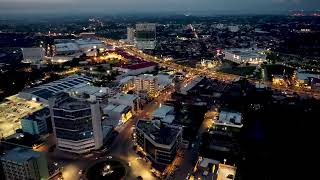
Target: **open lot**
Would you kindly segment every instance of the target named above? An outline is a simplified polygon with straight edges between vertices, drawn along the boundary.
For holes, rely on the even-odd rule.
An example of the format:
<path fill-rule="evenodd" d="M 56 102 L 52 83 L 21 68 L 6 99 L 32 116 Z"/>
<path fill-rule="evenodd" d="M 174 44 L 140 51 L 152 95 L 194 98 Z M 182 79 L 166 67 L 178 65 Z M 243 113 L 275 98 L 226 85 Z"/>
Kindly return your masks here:
<path fill-rule="evenodd" d="M 20 122 L 23 117 L 34 112 L 43 108 L 43 105 L 33 101 L 27 101 L 18 97 L 16 96 L 18 95 L 7 97 L 5 101 L 0 104 L 0 137 L 6 137 L 11 135 L 15 133 L 15 129 L 16 130 L 22 127 Z"/>

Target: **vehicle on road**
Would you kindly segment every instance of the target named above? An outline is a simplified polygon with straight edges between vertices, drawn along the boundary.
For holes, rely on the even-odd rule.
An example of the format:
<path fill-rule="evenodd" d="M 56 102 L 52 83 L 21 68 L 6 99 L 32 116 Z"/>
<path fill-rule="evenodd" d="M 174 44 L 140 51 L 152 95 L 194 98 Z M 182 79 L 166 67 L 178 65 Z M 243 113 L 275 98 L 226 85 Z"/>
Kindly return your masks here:
<path fill-rule="evenodd" d="M 188 173 L 186 177 L 186 180 L 188 180 L 190 177 L 190 173 Z"/>

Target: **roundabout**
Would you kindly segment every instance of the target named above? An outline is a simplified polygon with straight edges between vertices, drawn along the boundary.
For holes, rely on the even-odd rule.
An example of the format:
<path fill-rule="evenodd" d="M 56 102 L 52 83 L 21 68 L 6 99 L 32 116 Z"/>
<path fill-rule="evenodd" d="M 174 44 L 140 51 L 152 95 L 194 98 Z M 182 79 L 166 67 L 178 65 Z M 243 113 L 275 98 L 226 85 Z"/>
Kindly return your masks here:
<path fill-rule="evenodd" d="M 126 177 L 127 171 L 126 166 L 121 162 L 117 160 L 104 160 L 96 163 L 89 167 L 87 171 L 87 175 L 86 175 L 88 180 L 98 180 L 96 179 L 103 180 L 111 180 L 109 179 L 115 180 L 119 180 L 124 179 L 125 175 Z"/>

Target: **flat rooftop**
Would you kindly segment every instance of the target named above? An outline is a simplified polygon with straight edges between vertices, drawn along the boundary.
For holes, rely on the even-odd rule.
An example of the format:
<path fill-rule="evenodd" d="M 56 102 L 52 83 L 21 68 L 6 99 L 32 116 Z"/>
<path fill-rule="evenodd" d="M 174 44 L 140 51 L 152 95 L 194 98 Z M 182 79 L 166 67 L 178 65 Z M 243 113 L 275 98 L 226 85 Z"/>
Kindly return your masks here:
<path fill-rule="evenodd" d="M 74 88 L 68 91 L 73 92 L 76 94 L 81 94 L 85 93 L 90 95 L 101 96 L 105 95 L 108 93 L 104 93 L 101 87 L 94 86 L 86 84 L 81 84 L 79 85 L 74 87 Z"/>
<path fill-rule="evenodd" d="M 216 173 L 217 171 L 215 167 L 219 164 L 219 161 L 207 158 L 200 158 L 197 165 L 196 172 L 194 173 L 194 177 L 189 178 L 189 180 L 193 179 L 197 179 L 199 178 L 202 180 L 216 180 Z"/>
<path fill-rule="evenodd" d="M 70 42 L 66 43 L 63 43 L 55 44 L 55 48 L 57 52 L 73 51 L 79 51 L 80 49 L 78 45 L 78 44 Z"/>
<path fill-rule="evenodd" d="M 206 168 L 210 165 L 208 164 L 219 164 L 219 161 L 207 158 L 203 158 L 199 163 L 199 167 L 200 166 L 204 168 Z"/>
<path fill-rule="evenodd" d="M 137 75 L 136 79 L 140 79 L 138 78 L 145 80 L 151 80 L 151 81 L 156 79 L 156 76 L 154 76 L 150 74 L 142 74 L 138 76 Z"/>
<path fill-rule="evenodd" d="M 217 121 L 215 121 L 215 124 L 222 125 L 237 127 L 241 127 L 243 126 L 241 122 L 242 120 L 242 114 L 238 112 L 222 111 L 221 111 L 219 115 L 219 117 Z"/>
<path fill-rule="evenodd" d="M 124 77 L 124 78 L 120 80 L 120 84 L 125 84 L 134 79 L 134 76 L 128 76 Z"/>
<path fill-rule="evenodd" d="M 86 84 L 92 80 L 90 77 L 81 75 L 73 75 L 62 79 L 45 84 L 32 88 L 26 89 L 21 92 L 23 95 L 23 93 L 27 93 L 31 95 L 29 96 L 35 97 L 39 97 L 47 100 L 51 97 L 58 93 L 63 92 L 64 92 L 82 84 Z"/>
<path fill-rule="evenodd" d="M 129 109 L 131 107 L 124 105 L 117 105 L 113 104 L 109 104 L 102 110 L 105 111 L 112 111 L 122 113 Z"/>
<path fill-rule="evenodd" d="M 187 94 L 187 92 L 193 88 L 205 78 L 201 77 L 197 76 L 199 77 L 196 77 L 190 82 L 184 86 L 180 89 L 182 94 Z"/>
<path fill-rule="evenodd" d="M 158 144 L 171 145 L 172 142 L 174 142 L 177 136 L 180 132 L 181 131 L 180 127 L 176 126 L 171 126 L 163 124 L 161 127 L 161 128 L 155 124 L 157 122 L 155 121 L 143 120 L 139 120 L 137 123 L 136 127 L 145 133 L 150 138 Z"/>
<path fill-rule="evenodd" d="M 129 108 L 129 106 L 123 105 L 119 105 L 114 109 L 113 110 L 113 111 L 121 113 L 125 111 Z"/>
<path fill-rule="evenodd" d="M 30 100 L 29 101 L 18 97 L 17 95 L 7 97 L 5 101 L 0 104 L 0 137 L 6 137 L 11 135 L 15 133 L 15 130 L 21 128 L 21 122 L 22 118 L 31 114 L 45 107 L 41 104 Z"/>
<path fill-rule="evenodd" d="M 296 73 L 297 79 L 302 80 L 308 80 L 310 78 L 318 78 L 319 80 L 320 76 L 320 73 L 314 72 L 310 71 L 312 72 L 309 71 L 300 70 L 296 71 Z"/>
<path fill-rule="evenodd" d="M 162 119 L 160 120 L 165 123 L 172 124 L 172 123 L 175 119 L 175 116 L 173 115 L 167 115 Z"/>
<path fill-rule="evenodd" d="M 264 51 L 263 49 L 255 48 L 254 49 L 250 48 L 234 48 L 232 49 L 226 49 L 225 52 L 227 52 L 241 56 L 242 58 L 259 57 L 265 57 L 265 54 L 261 53 Z"/>
<path fill-rule="evenodd" d="M 6 152 L 6 154 L 2 156 L 1 155 L 1 160 L 10 161 L 12 161 L 22 163 L 30 159 L 35 157 L 39 157 L 41 154 L 40 152 L 32 151 L 34 150 L 18 147 Z"/>
<path fill-rule="evenodd" d="M 44 108 L 39 110 L 25 117 L 24 118 L 24 119 L 29 120 L 35 121 L 39 121 L 39 120 L 38 116 L 39 117 L 49 116 L 50 115 L 50 111 L 48 107 L 46 107 Z"/>
<path fill-rule="evenodd" d="M 156 117 L 163 118 L 170 112 L 174 110 L 174 107 L 165 105 L 161 105 L 160 107 L 155 110 L 152 114 L 153 117 Z"/>
<path fill-rule="evenodd" d="M 75 98 L 71 97 L 69 97 L 65 99 L 61 102 L 54 106 L 56 108 L 58 108 L 68 110 L 76 110 L 90 108 L 90 102 L 89 102 L 85 100 Z"/>
<path fill-rule="evenodd" d="M 82 45 L 88 45 L 95 44 L 100 45 L 98 44 L 103 44 L 100 40 L 89 38 L 84 38 L 86 39 L 81 39 L 75 40 L 76 43 L 81 46 Z"/>
<path fill-rule="evenodd" d="M 123 100 L 132 101 L 138 98 L 136 95 L 132 94 L 119 93 L 114 96 L 110 98 L 113 99 L 119 99 Z"/>
<path fill-rule="evenodd" d="M 236 169 L 236 167 L 224 164 L 219 164 L 218 173 L 217 180 L 232 180 L 235 178 L 236 172 L 237 167 Z"/>

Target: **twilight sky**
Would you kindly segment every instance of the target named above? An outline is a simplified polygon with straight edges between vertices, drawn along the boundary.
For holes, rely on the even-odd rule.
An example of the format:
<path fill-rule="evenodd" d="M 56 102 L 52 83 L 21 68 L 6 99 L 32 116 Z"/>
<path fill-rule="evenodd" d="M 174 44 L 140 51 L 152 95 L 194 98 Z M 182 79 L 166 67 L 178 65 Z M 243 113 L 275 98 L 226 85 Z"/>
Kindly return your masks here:
<path fill-rule="evenodd" d="M 307 10 L 320 10 L 320 0 L 0 0 L 0 12 L 16 13 L 20 12 L 21 13 L 25 12 L 32 13 L 41 13 L 45 12 L 52 13 L 56 12 L 63 13 L 61 12 L 69 13 L 86 12 L 90 13 L 94 12 L 117 13 L 159 13 L 163 12 L 180 13 L 190 12 L 199 13 L 225 13 L 223 12 L 232 13 L 275 13 L 286 12 L 289 10 L 296 10 L 300 9 Z"/>

